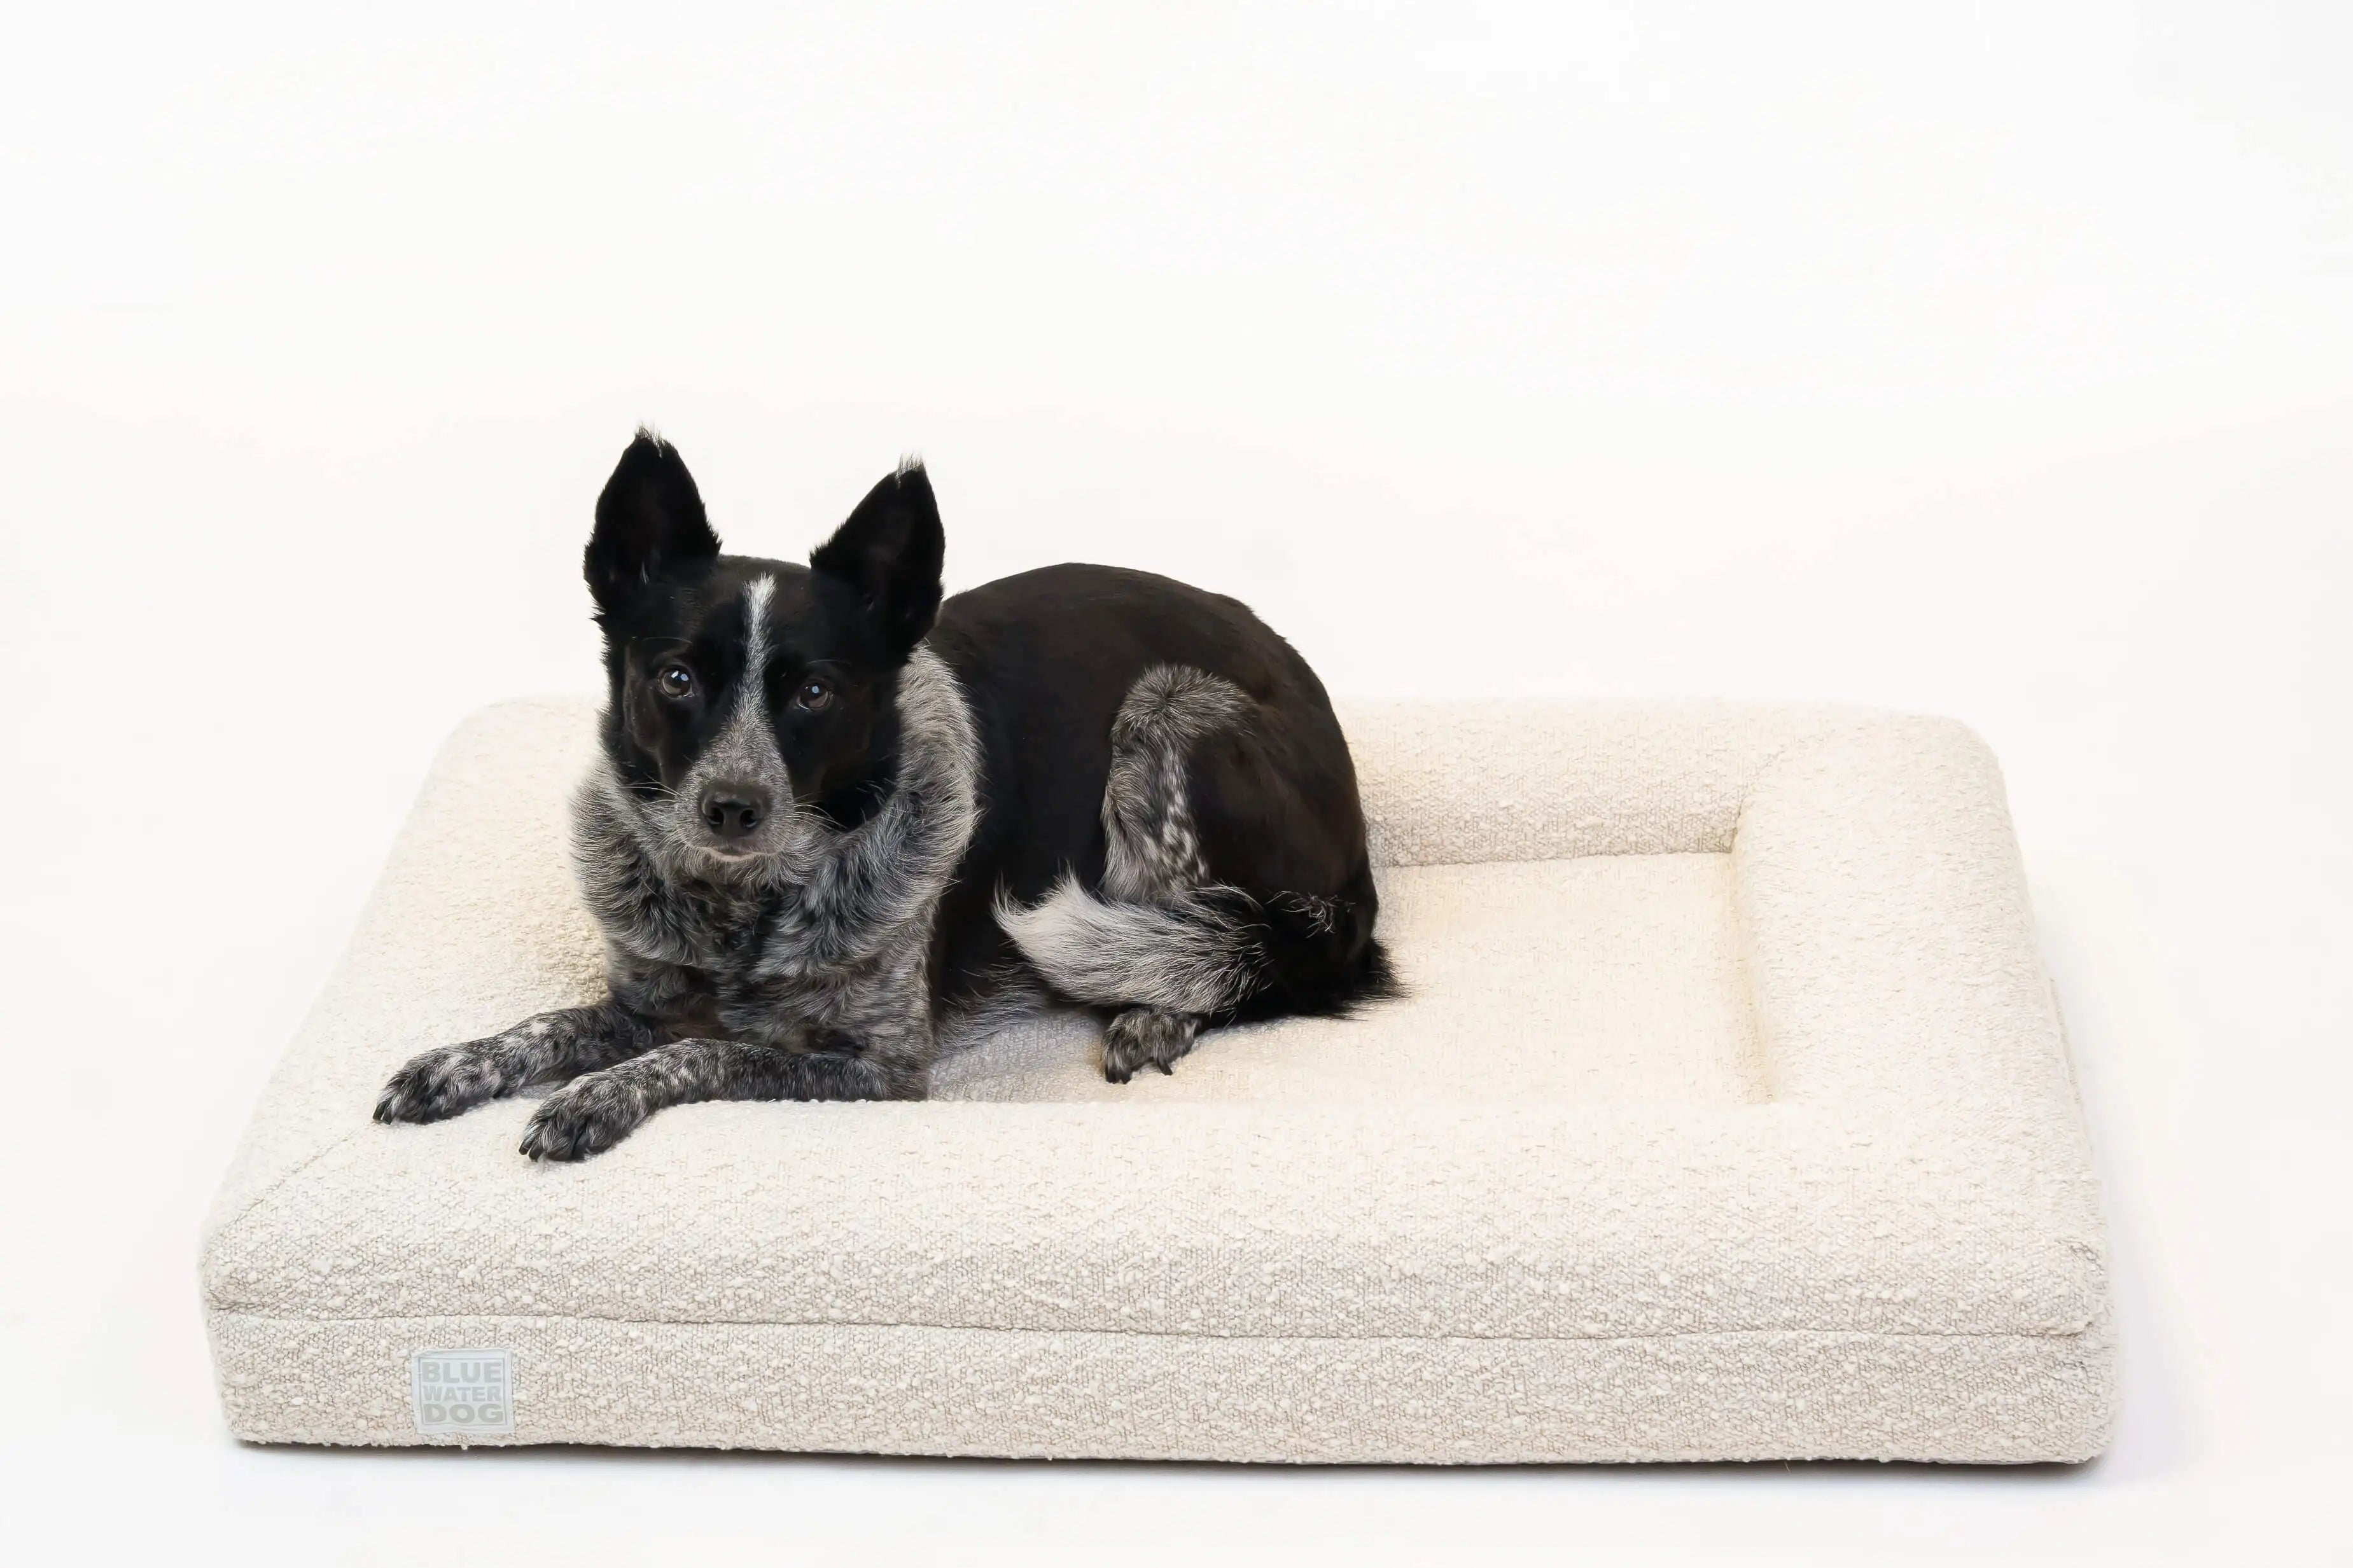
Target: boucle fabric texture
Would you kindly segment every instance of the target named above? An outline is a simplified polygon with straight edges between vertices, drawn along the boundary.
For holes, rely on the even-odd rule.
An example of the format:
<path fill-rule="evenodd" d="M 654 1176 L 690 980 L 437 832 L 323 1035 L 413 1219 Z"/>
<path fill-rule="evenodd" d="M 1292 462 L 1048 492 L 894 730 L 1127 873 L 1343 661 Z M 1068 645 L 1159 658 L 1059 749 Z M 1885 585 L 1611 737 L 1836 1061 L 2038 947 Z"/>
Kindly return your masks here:
<path fill-rule="evenodd" d="M 1092 1025 L 1069 1016 L 1013 1027 L 943 1063 L 923 1104 L 709 1104 L 665 1110 L 615 1151 L 580 1165 L 535 1165 L 514 1152 L 531 1102 L 512 1100 L 422 1128 L 370 1122 L 375 1090 L 407 1056 L 596 993 L 600 949 L 566 868 L 564 803 L 594 747 L 591 704 L 545 700 L 491 709 L 448 742 L 342 963 L 269 1086 L 207 1223 L 201 1275 L 219 1385 L 231 1429 L 250 1440 L 357 1444 L 586 1442 L 963 1455 L 1430 1462 L 1863 1458 L 1990 1462 L 2087 1459 L 2106 1443 L 2114 1384 L 2105 1235 L 2083 1122 L 1993 758 L 1953 722 L 1839 710 L 1698 706 L 1344 707 L 1382 880 L 1382 921 L 1409 995 L 1347 1021 L 1294 1020 L 1211 1034 L 1173 1076 L 1103 1083 Z M 512 1435 L 420 1434 L 409 1358 L 482 1347 L 512 1356 Z"/>

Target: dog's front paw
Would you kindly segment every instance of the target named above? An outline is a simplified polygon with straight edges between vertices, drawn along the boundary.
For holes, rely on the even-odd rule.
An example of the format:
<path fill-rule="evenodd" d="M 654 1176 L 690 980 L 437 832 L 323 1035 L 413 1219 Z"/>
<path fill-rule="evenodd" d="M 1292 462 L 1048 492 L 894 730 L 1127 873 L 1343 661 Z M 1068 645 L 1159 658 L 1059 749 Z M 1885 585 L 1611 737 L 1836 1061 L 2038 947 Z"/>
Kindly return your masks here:
<path fill-rule="evenodd" d="M 643 1094 L 619 1071 L 608 1069 L 582 1076 L 542 1102 L 527 1126 L 519 1152 L 533 1160 L 576 1162 L 606 1151 L 627 1136 L 649 1114 Z"/>
<path fill-rule="evenodd" d="M 480 1041 L 429 1050 L 412 1058 L 391 1078 L 381 1093 L 373 1112 L 377 1122 L 430 1122 L 452 1117 L 506 1092 L 501 1075 Z"/>

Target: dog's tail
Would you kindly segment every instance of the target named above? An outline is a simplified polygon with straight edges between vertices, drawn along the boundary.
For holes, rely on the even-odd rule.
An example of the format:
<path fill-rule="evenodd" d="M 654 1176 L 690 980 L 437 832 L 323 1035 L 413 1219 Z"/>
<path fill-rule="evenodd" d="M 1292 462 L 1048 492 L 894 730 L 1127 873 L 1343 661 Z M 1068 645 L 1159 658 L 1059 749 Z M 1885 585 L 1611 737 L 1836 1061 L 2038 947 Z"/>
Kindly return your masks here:
<path fill-rule="evenodd" d="M 1106 1006 L 1143 1006 L 1234 1022 L 1296 1015 L 1336 1016 L 1398 991 L 1386 950 L 1371 935 L 1377 906 L 1367 884 L 1364 900 L 1278 892 L 1261 899 L 1231 886 L 1192 889 L 1161 903 L 1105 900 L 1066 874 L 1042 901 L 1026 908 L 999 894 L 996 917 L 1025 956 L 1057 991 L 1075 1001 Z"/>

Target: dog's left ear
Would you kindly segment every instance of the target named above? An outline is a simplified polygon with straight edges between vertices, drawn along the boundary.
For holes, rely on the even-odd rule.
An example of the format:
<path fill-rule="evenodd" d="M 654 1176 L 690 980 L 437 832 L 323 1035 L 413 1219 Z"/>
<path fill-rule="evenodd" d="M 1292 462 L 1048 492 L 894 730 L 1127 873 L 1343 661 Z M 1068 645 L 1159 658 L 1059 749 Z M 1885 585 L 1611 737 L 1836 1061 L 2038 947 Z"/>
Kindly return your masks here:
<path fill-rule="evenodd" d="M 941 602 L 944 534 L 933 490 L 921 462 L 912 459 L 874 487 L 831 538 L 810 554 L 811 567 L 845 583 L 858 594 L 893 651 L 902 658 L 931 630 Z"/>

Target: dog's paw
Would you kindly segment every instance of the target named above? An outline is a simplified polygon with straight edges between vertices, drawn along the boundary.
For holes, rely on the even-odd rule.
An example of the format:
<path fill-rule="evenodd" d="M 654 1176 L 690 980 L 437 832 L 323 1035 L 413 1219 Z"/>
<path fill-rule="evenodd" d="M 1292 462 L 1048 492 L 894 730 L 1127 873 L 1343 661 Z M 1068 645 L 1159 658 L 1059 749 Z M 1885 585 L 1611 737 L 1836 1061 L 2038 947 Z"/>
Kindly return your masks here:
<path fill-rule="evenodd" d="M 374 1120 L 382 1123 L 437 1121 L 460 1113 L 505 1092 L 500 1073 L 481 1047 L 488 1042 L 471 1042 L 420 1053 L 395 1073 L 381 1092 L 374 1110 Z"/>
<path fill-rule="evenodd" d="M 527 1126 L 518 1152 L 535 1161 L 577 1162 L 607 1150 L 629 1134 L 649 1114 L 644 1095 L 622 1073 L 608 1069 L 582 1076 L 542 1102 Z"/>
<path fill-rule="evenodd" d="M 1113 1083 L 1127 1083 L 1137 1070 L 1149 1065 L 1168 1075 L 1176 1061 L 1193 1050 L 1201 1023 L 1198 1016 L 1135 1007 L 1113 1016 L 1106 1026 L 1103 1062 L 1104 1077 Z"/>

